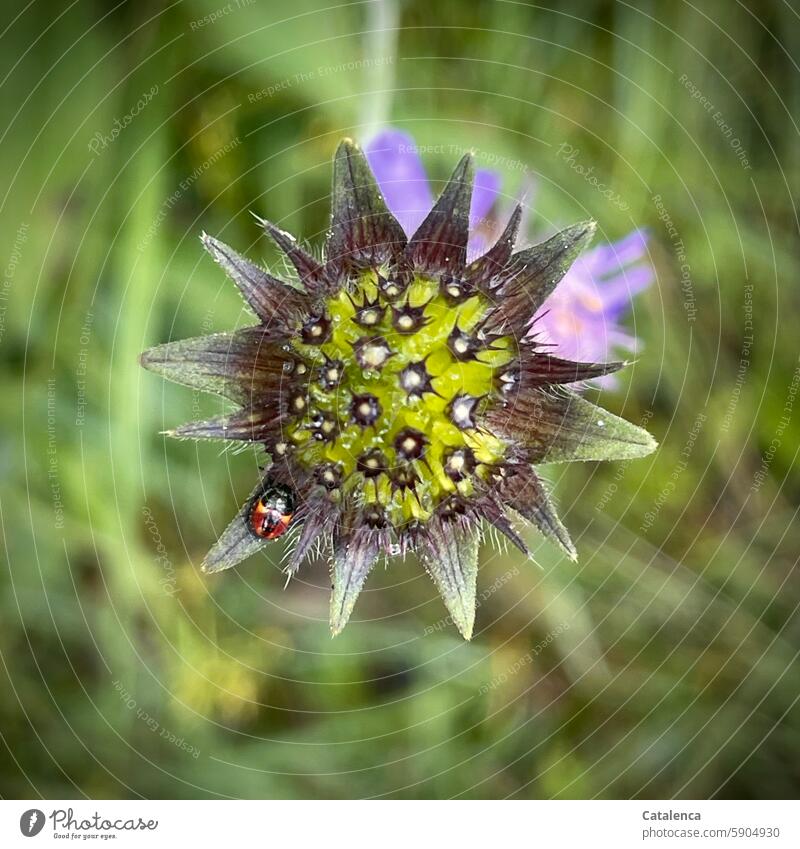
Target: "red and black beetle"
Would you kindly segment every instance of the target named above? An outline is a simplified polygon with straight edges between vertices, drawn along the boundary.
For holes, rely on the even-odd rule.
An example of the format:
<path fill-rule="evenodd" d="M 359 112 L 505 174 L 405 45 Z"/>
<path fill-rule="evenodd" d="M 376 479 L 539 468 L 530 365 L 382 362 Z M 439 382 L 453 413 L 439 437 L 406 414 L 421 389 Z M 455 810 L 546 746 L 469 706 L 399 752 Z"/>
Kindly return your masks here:
<path fill-rule="evenodd" d="M 267 540 L 276 540 L 287 531 L 292 521 L 296 505 L 295 492 L 285 485 L 266 480 L 262 488 L 253 498 L 248 507 L 246 518 L 248 528 L 253 535 L 259 538 Z"/>

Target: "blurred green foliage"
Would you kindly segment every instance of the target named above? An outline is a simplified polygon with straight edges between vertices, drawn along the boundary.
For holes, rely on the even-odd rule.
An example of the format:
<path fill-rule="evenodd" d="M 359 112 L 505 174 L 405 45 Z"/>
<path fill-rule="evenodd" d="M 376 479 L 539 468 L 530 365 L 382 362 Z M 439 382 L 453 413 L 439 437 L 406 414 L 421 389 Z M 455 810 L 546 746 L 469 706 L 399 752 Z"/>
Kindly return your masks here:
<path fill-rule="evenodd" d="M 390 4 L 192 0 L 163 5 L 79 0 L 60 11 L 19 4 L 2 35 L 2 246 L 0 500 L 3 536 L 0 792 L 4 797 L 364 797 L 791 797 L 800 789 L 797 467 L 800 409 L 785 410 L 798 370 L 798 339 L 786 324 L 800 309 L 796 197 L 800 171 L 797 13 L 785 2 L 675 4 L 460 2 Z M 331 642 L 327 631 L 327 571 L 321 562 L 283 590 L 279 548 L 211 580 L 198 574 L 200 559 L 252 486 L 259 457 L 191 443 L 167 443 L 158 431 L 212 410 L 217 403 L 140 371 L 136 356 L 147 345 L 249 323 L 238 294 L 202 251 L 196 236 L 205 229 L 268 264 L 278 260 L 249 215 L 254 210 L 320 244 L 327 224 L 330 156 L 343 134 L 361 138 L 386 115 L 433 150 L 425 159 L 433 178 L 442 179 L 464 147 L 503 173 L 507 197 L 534 184 L 532 235 L 592 215 L 606 241 L 649 226 L 659 283 L 638 300 L 630 328 L 646 343 L 621 392 L 603 394 L 601 403 L 652 430 L 662 447 L 646 461 L 549 470 L 582 559 L 574 566 L 529 533 L 537 563 L 485 546 L 476 637 L 466 645 L 447 622 L 431 582 L 411 560 L 374 572 L 345 634 Z M 610 204 L 558 151 L 565 143 L 626 201 L 627 211 Z"/>

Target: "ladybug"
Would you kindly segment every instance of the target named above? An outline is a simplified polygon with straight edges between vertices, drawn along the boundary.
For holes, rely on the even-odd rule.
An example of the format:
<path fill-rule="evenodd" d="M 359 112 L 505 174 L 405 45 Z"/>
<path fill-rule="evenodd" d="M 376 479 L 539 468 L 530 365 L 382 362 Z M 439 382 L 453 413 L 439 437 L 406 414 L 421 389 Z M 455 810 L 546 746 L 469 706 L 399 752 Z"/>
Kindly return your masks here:
<path fill-rule="evenodd" d="M 288 529 L 292 521 L 296 504 L 295 493 L 287 486 L 267 480 L 260 491 L 253 498 L 248 508 L 246 519 L 249 531 L 256 537 L 267 540 L 275 540 L 282 536 Z"/>

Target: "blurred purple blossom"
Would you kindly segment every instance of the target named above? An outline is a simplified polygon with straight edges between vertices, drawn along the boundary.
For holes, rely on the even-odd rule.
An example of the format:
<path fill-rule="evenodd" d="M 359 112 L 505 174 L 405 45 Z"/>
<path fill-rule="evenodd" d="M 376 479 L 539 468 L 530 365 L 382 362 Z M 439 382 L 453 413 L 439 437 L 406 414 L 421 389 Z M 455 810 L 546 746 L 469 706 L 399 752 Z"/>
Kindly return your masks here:
<path fill-rule="evenodd" d="M 533 319 L 532 330 L 541 342 L 553 344 L 560 356 L 574 360 L 602 362 L 616 356 L 636 353 L 639 343 L 620 323 L 630 310 L 633 297 L 651 285 L 656 275 L 647 258 L 647 236 L 644 230 L 636 230 L 619 241 L 593 248 L 578 258 L 562 281 Z M 434 199 L 418 148 L 412 136 L 402 131 L 386 129 L 374 136 L 365 147 L 366 155 L 390 209 L 398 219 L 407 235 L 411 236 L 433 206 Z M 492 215 L 500 191 L 501 175 L 489 170 L 477 170 L 470 212 L 470 235 L 468 254 L 471 259 L 486 251 L 505 224 Z M 609 375 L 597 381 L 608 388 L 617 384 L 615 378 Z"/>

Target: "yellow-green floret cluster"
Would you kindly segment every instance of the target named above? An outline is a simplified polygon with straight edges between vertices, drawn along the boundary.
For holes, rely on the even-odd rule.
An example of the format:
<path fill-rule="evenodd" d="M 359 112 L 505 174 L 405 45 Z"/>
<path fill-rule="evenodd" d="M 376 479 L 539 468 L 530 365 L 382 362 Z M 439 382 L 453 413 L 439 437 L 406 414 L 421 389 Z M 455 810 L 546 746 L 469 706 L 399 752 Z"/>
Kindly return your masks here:
<path fill-rule="evenodd" d="M 455 283 L 451 295 L 437 280 L 417 275 L 402 294 L 379 271 L 362 272 L 356 285 L 329 298 L 318 316 L 311 316 L 292 346 L 299 356 L 294 368 L 308 375 L 307 383 L 299 383 L 288 404 L 293 420 L 285 428 L 286 442 L 278 445 L 279 452 L 293 446 L 299 463 L 313 470 L 320 481 L 345 496 L 351 491 L 360 493 L 371 523 L 401 527 L 415 520 L 427 520 L 443 502 L 458 511 L 461 497 L 473 496 L 477 481 L 487 481 L 492 469 L 505 457 L 505 442 L 477 426 L 476 420 L 494 394 L 513 356 L 513 340 L 506 336 L 483 340 L 478 329 L 491 304 L 480 292 L 465 298 Z"/>

